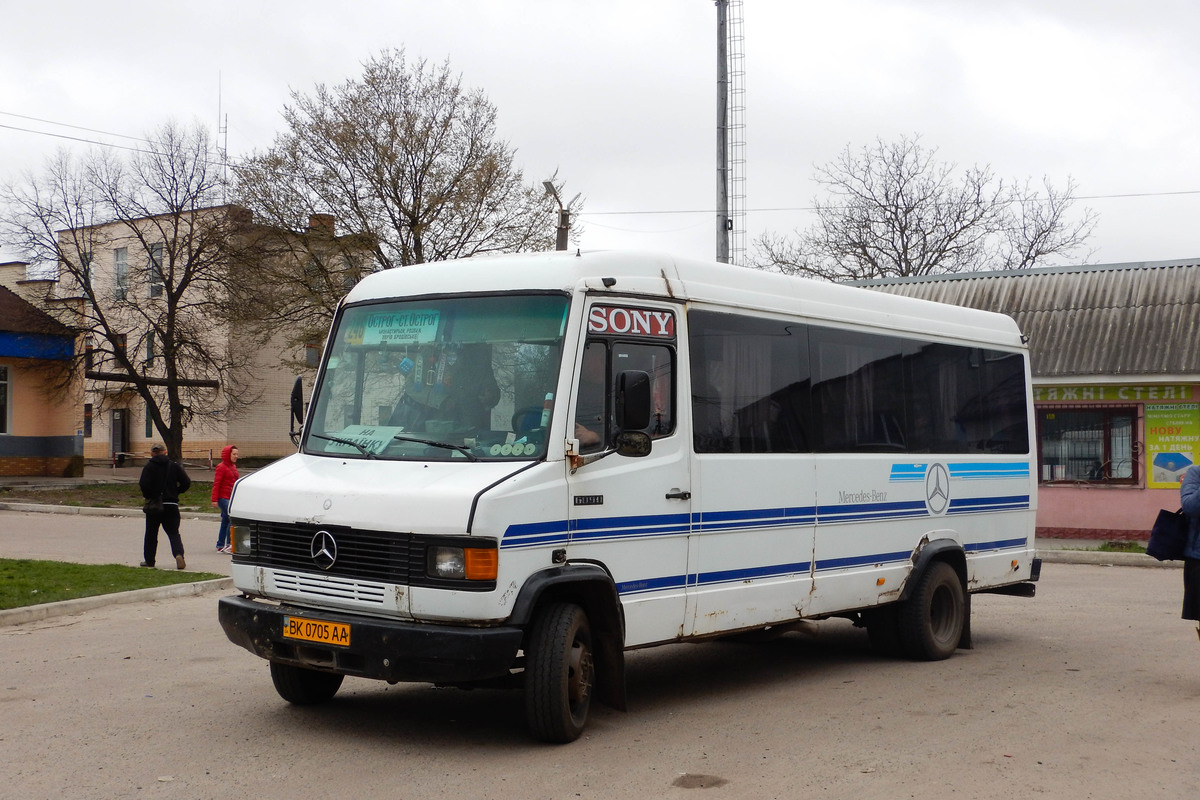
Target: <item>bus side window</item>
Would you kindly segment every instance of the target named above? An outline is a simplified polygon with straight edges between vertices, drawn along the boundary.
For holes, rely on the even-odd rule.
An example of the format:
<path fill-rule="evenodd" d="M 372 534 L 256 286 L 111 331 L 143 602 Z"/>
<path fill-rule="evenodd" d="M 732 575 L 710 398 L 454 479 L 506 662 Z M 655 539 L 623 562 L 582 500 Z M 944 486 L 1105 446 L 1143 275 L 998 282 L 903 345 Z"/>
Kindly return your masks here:
<path fill-rule="evenodd" d="M 574 437 L 579 440 L 581 452 L 593 452 L 602 449 L 609 440 L 608 423 L 608 402 L 610 381 L 607 375 L 607 348 L 604 342 L 593 341 L 586 344 L 582 361 L 576 404 Z"/>
<path fill-rule="evenodd" d="M 617 342 L 612 347 L 612 376 L 626 370 L 638 370 L 646 372 L 650 376 L 652 401 L 650 425 L 644 431 L 656 439 L 673 433 L 675 429 L 674 398 L 674 375 L 673 350 L 667 346 L 621 342 Z"/>

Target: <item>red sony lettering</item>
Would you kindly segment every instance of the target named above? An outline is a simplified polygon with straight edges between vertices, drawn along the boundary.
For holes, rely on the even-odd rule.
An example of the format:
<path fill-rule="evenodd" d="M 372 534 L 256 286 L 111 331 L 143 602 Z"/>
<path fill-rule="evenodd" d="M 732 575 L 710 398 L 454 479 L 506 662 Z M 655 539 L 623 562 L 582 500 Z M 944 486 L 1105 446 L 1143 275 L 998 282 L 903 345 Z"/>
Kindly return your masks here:
<path fill-rule="evenodd" d="M 608 323 L 606 313 L 606 307 L 600 306 L 595 306 L 590 310 L 589 319 L 589 332 L 602 333 L 606 332 Z"/>

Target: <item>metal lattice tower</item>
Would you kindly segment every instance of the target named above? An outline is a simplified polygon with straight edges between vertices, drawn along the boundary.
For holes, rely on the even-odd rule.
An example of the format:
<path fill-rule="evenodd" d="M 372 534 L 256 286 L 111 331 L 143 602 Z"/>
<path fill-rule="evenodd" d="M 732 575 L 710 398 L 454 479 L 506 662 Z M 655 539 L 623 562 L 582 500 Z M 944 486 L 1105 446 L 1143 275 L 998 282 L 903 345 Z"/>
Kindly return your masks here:
<path fill-rule="evenodd" d="M 742 0 L 715 0 L 718 13 L 717 59 L 717 131 L 716 261 L 744 265 L 746 232 L 745 143 L 744 37 L 742 22 Z"/>
<path fill-rule="evenodd" d="M 742 19 L 742 0 L 730 0 L 728 18 L 728 39 L 729 85 L 727 131 L 727 158 L 729 177 L 729 198 L 728 213 L 732 223 L 730 247 L 730 263 L 744 266 L 746 253 L 746 200 L 745 84 L 744 39 Z"/>

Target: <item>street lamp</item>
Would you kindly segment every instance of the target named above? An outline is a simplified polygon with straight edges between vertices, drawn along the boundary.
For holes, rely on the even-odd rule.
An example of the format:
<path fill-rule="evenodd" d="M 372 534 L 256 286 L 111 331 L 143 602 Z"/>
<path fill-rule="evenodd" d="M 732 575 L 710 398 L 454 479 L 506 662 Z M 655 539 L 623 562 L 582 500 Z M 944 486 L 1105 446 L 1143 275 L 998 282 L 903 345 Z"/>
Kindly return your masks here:
<path fill-rule="evenodd" d="M 556 231 L 556 250 L 563 251 L 568 250 L 568 236 L 570 228 L 570 211 L 564 208 L 556 187 L 552 181 L 547 180 L 542 182 L 547 195 L 554 199 L 558 207 L 558 225 Z"/>

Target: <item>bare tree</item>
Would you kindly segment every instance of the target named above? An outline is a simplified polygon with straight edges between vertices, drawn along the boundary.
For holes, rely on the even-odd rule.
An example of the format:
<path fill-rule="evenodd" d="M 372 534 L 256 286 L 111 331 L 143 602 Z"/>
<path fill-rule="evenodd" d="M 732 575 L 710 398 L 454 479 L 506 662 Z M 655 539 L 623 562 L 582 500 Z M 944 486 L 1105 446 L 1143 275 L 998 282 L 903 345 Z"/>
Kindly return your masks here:
<path fill-rule="evenodd" d="M 101 402 L 127 403 L 131 395 L 141 396 L 171 458 L 181 458 L 185 426 L 199 414 L 210 412 L 219 400 L 225 413 L 251 401 L 239 376 L 246 357 L 231 350 L 222 317 L 230 263 L 248 261 L 242 234 L 249 219 L 246 210 L 219 204 L 223 189 L 220 164 L 210 160 L 209 136 L 201 126 L 185 129 L 169 123 L 149 137 L 153 145 L 126 156 L 96 149 L 77 160 L 64 150 L 38 175 L 29 172 L 21 182 L 0 188 L 0 202 L 4 207 L 3 240 L 33 263 L 57 266 L 58 284 L 39 301 L 43 308 L 82 333 L 83 345 L 75 363 L 75 381 L 81 369 Z"/>
<path fill-rule="evenodd" d="M 362 77 L 334 87 L 319 84 L 309 96 L 295 90 L 283 113 L 287 128 L 267 151 L 254 154 L 235 167 L 238 200 L 269 225 L 295 229 L 313 214 L 333 214 L 341 226 L 370 238 L 377 266 L 387 268 L 487 253 L 552 248 L 557 208 L 540 183 L 527 185 L 514 163 L 514 149 L 496 137 L 496 110 L 481 90 L 464 88 L 460 77 L 452 73 L 448 62 L 435 67 L 422 60 L 410 63 L 402 50 L 386 50 L 365 63 Z"/>
<path fill-rule="evenodd" d="M 959 174 L 955 164 L 936 161 L 936 149 L 923 148 L 917 136 L 890 143 L 881 140 L 856 152 L 848 146 L 835 161 L 817 168 L 815 179 L 827 192 L 828 198 L 814 201 L 817 222 L 812 228 L 789 237 L 767 232 L 756 241 L 758 267 L 838 281 L 1004 269 L 1022 269 L 1040 265 L 1053 257 L 1063 257 L 1085 246 L 1096 223 L 1096 214 L 1088 208 L 1075 220 L 1070 215 L 1076 186 L 1072 179 L 1060 190 L 1043 180 L 1044 196 L 1028 180 L 1021 186 L 998 180 L 989 166 L 972 166 Z"/>

